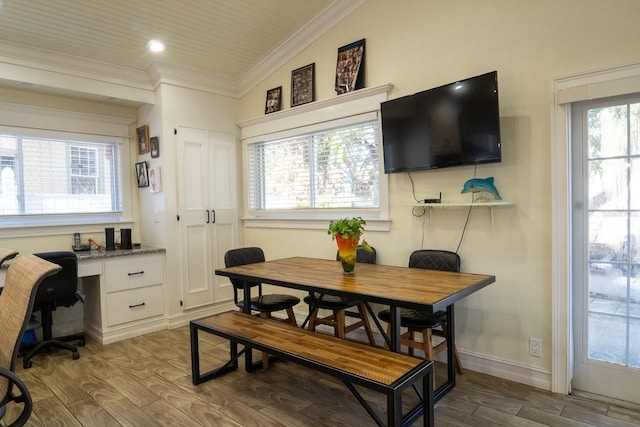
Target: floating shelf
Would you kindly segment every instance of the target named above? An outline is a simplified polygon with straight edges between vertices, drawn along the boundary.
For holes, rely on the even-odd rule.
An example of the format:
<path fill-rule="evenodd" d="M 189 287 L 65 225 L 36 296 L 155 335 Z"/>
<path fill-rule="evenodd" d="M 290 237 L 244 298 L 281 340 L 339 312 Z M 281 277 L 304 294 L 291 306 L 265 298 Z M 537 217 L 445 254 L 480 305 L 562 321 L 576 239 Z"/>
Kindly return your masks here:
<path fill-rule="evenodd" d="M 429 219 L 431 222 L 431 210 L 434 209 L 459 208 L 468 207 L 479 207 L 490 208 L 490 213 L 491 229 L 493 233 L 493 207 L 500 207 L 511 206 L 515 203 L 506 201 L 492 201 L 490 202 L 463 202 L 441 203 L 429 203 L 427 204 L 423 203 L 417 204 L 414 206 L 426 208 L 429 213 Z"/>

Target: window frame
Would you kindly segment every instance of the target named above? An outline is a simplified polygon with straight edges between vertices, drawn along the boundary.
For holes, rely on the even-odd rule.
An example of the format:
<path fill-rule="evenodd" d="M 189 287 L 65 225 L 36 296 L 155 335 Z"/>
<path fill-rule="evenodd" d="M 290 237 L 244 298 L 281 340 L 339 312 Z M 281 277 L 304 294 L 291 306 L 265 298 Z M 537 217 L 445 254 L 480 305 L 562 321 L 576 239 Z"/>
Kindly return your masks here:
<path fill-rule="evenodd" d="M 390 231 L 388 177 L 383 170 L 382 139 L 380 112 L 380 103 L 386 101 L 391 84 L 376 87 L 358 90 L 329 100 L 315 102 L 248 121 L 238 123 L 242 148 L 244 213 L 242 219 L 245 227 L 285 228 L 326 229 L 326 220 L 353 215 L 361 216 L 367 220 L 367 229 L 374 231 Z M 287 212 L 281 211 L 257 215 L 249 210 L 247 182 L 249 183 L 247 145 L 253 142 L 285 137 L 317 130 L 331 129 L 349 122 L 356 123 L 353 117 L 367 114 L 377 118 L 378 126 L 378 147 L 380 155 L 378 159 L 379 175 L 379 189 L 380 205 L 379 209 L 306 209 Z"/>
<path fill-rule="evenodd" d="M 85 140 L 94 142 L 117 143 L 120 147 L 122 198 L 121 212 L 92 214 L 48 215 L 22 215 L 0 218 L 1 227 L 0 238 L 40 236 L 47 235 L 70 234 L 77 232 L 94 232 L 108 226 L 117 227 L 129 226 L 133 224 L 132 215 L 132 196 L 130 171 L 130 127 L 135 121 L 129 118 L 106 116 L 5 103 L 0 103 L 0 127 L 2 132 L 39 137 L 72 140 Z"/>

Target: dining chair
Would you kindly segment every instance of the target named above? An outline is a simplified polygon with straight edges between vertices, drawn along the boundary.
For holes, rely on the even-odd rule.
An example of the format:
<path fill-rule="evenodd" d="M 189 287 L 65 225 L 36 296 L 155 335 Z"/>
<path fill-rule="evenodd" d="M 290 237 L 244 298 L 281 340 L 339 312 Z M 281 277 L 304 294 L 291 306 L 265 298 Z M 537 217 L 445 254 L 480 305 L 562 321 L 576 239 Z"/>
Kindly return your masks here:
<path fill-rule="evenodd" d="M 414 309 L 400 308 L 400 326 L 408 329 L 401 336 L 401 345 L 407 346 L 410 355 L 414 355 L 414 349 L 424 350 L 425 358 L 429 360 L 434 360 L 435 355 L 447 349 L 447 324 L 445 311 L 440 311 L 433 313 Z M 443 271 L 460 272 L 460 256 L 453 252 L 441 250 L 417 250 L 410 255 L 409 267 Z M 389 323 L 390 319 L 390 311 L 386 309 L 378 312 L 378 318 L 388 324 L 387 335 L 390 336 L 391 332 Z M 457 349 L 454 344 L 454 353 L 456 361 L 456 369 L 459 374 L 463 373 L 461 361 Z M 432 338 L 433 335 L 443 337 L 443 341 L 434 346 Z M 422 336 L 422 341 L 416 340 L 415 334 L 419 332 Z"/>
<path fill-rule="evenodd" d="M 12 426 L 23 426 L 30 417 L 33 407 L 33 403 L 28 389 L 24 383 L 15 373 L 15 365 L 20 350 L 21 340 L 30 318 L 37 290 L 39 285 L 43 279 L 54 274 L 60 270 L 59 266 L 32 255 L 26 255 L 18 258 L 8 267 L 0 300 L 0 418 L 4 417 L 7 412 L 7 406 L 11 401 L 22 406 L 22 410 L 15 420 L 8 424 Z M 14 388 L 18 391 L 18 396 L 14 392 Z M 3 253 L 0 257 L 7 254 Z"/>
<path fill-rule="evenodd" d="M 311 292 L 308 296 L 304 298 L 304 302 L 309 305 L 310 313 L 308 317 L 308 329 L 314 331 L 318 325 L 326 325 L 332 327 L 336 337 L 345 338 L 346 334 L 363 327 L 368 338 L 369 344 L 375 345 L 375 341 L 367 314 L 365 304 L 361 301 L 349 298 L 316 293 Z M 356 263 L 364 263 L 375 264 L 377 256 L 376 249 L 372 247 L 370 252 L 362 246 L 357 247 Z M 331 314 L 324 317 L 318 317 L 319 309 L 330 310 Z M 346 317 L 360 319 L 350 325 L 346 325 Z M 348 310 L 355 307 L 356 311 Z M 336 259 L 339 260 L 339 253 Z"/>
<path fill-rule="evenodd" d="M 250 288 L 257 288 L 258 292 L 257 296 L 251 298 L 250 303 L 250 311 L 257 312 L 260 317 L 282 320 L 295 326 L 298 326 L 293 307 L 300 303 L 300 299 L 294 296 L 285 294 L 263 294 L 262 287 L 262 283 L 256 282 L 248 282 Z M 226 268 L 256 263 L 265 262 L 265 256 L 263 250 L 258 247 L 246 247 L 229 250 L 225 253 L 224 258 Z M 234 289 L 234 302 L 240 311 L 244 311 L 245 301 L 238 299 L 238 291 L 244 291 L 244 281 L 235 279 L 230 279 Z M 272 316 L 273 312 L 286 310 L 287 315 L 287 319 L 282 319 Z M 263 353 L 262 361 L 264 369 L 268 367 L 268 355 Z"/>

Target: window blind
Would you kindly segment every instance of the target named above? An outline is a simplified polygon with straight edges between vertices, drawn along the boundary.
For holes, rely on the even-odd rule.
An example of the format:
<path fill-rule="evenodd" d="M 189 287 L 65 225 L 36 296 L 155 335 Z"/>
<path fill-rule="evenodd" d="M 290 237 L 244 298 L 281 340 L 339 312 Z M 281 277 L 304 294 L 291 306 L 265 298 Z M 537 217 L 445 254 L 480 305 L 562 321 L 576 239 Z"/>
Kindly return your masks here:
<path fill-rule="evenodd" d="M 253 142 L 248 144 L 248 187 L 249 209 L 254 215 L 263 212 L 342 208 L 355 209 L 374 209 L 379 207 L 378 121 L 369 117 L 367 121 L 339 126 L 328 129 L 312 130 L 296 135 L 291 135 L 277 139 Z"/>

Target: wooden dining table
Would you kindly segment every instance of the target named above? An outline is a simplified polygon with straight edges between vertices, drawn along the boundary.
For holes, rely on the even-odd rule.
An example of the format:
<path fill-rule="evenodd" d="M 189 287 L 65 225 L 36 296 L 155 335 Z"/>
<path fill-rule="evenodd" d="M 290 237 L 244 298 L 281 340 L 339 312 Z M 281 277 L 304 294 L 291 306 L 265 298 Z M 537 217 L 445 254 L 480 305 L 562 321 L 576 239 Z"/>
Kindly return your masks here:
<path fill-rule="evenodd" d="M 489 275 L 451 272 L 365 263 L 356 264 L 355 274 L 344 274 L 340 262 L 331 260 L 301 257 L 293 257 L 215 270 L 216 275 L 224 276 L 246 282 L 257 282 L 317 293 L 340 296 L 363 301 L 393 351 L 400 352 L 400 307 L 426 310 L 431 312 L 446 311 L 448 348 L 453 350 L 455 341 L 454 324 L 454 303 L 494 282 L 496 277 Z M 447 351 L 447 380 L 434 391 L 434 398 L 436 402 L 455 386 L 456 375 L 454 351 Z M 371 302 L 387 306 L 390 310 L 390 337 L 386 336 L 370 306 Z M 247 370 L 251 369 L 252 363 L 250 351 L 244 356 Z M 244 286 L 244 300 L 248 301 L 252 295 L 249 286 Z M 249 312 L 250 304 L 244 304 L 245 311 Z"/>

